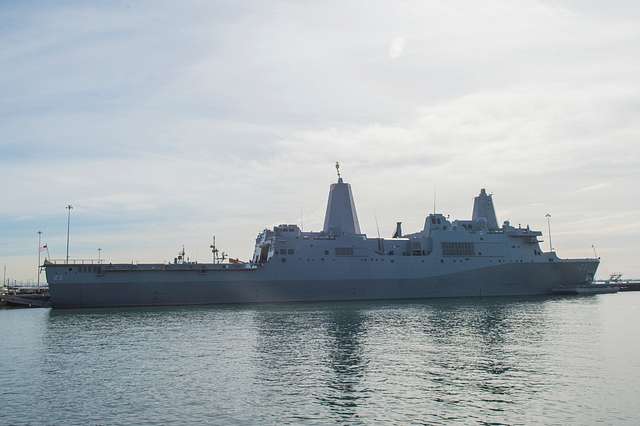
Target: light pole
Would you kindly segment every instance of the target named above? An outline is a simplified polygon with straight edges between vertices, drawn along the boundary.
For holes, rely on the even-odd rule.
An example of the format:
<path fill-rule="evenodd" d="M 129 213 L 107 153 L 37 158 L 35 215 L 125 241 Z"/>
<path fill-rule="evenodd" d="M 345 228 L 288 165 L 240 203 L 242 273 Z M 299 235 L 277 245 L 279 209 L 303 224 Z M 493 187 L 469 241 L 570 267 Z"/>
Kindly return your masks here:
<path fill-rule="evenodd" d="M 69 204 L 65 207 L 68 211 L 68 218 L 67 235 L 66 254 L 66 262 L 68 265 L 69 261 L 69 242 L 70 222 L 70 213 L 73 208 L 73 206 Z"/>
<path fill-rule="evenodd" d="M 101 262 L 101 253 L 102 249 L 100 248 L 98 248 L 98 264 L 102 263 Z"/>
<path fill-rule="evenodd" d="M 552 242 L 551 237 L 550 224 L 550 220 L 551 216 L 548 212 L 545 216 L 547 218 L 548 228 L 549 247 L 550 252 L 554 251 L 553 250 Z"/>
<path fill-rule="evenodd" d="M 37 232 L 38 236 L 38 255 L 37 274 L 37 287 L 41 286 L 40 285 L 40 270 L 41 254 L 40 256 L 41 250 L 41 237 L 42 233 L 43 232 L 39 231 Z"/>

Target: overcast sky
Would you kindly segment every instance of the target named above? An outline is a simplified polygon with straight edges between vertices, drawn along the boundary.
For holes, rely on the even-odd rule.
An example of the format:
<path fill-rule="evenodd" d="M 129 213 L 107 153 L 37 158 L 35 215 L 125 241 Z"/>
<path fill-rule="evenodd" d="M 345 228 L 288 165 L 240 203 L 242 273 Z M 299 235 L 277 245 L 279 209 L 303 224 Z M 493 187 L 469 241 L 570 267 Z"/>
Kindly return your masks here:
<path fill-rule="evenodd" d="M 600 277 L 617 271 L 639 278 L 640 217 L 640 2 L 562 1 L 411 1 L 367 2 L 163 1 L 93 1 L 2 1 L 0 9 L 0 265 L 7 264 L 9 277 L 35 280 L 37 230 L 41 230 L 54 258 L 65 257 L 66 203 L 72 203 L 71 258 L 96 258 L 98 246 L 109 261 L 165 261 L 173 258 L 183 243 L 191 259 L 208 260 L 211 235 L 234 257 L 249 258 L 257 232 L 278 223 L 302 223 L 307 230 L 321 229 L 329 184 L 336 180 L 334 162 L 340 160 L 345 181 L 351 183 L 363 232 L 376 235 L 375 216 L 388 237 L 399 220 L 407 232 L 420 229 L 437 191 L 437 211 L 465 220 L 471 216 L 473 198 L 483 186 L 493 193 L 498 219 L 546 231 L 545 213 L 552 214 L 552 239 L 560 257 L 592 257 L 594 243 L 602 259 Z"/>

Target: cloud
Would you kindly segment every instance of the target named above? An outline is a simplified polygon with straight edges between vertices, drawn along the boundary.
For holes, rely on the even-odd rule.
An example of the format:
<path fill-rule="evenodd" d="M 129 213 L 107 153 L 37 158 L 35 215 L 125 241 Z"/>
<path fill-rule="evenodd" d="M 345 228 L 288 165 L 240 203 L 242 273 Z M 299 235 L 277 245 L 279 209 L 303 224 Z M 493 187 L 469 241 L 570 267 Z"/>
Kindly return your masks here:
<path fill-rule="evenodd" d="M 393 60 L 399 58 L 403 53 L 405 49 L 405 38 L 400 36 L 394 38 L 391 43 L 389 49 L 389 58 Z"/>
<path fill-rule="evenodd" d="M 580 192 L 586 192 L 595 191 L 606 188 L 610 186 L 608 183 L 599 183 L 583 187 L 578 189 L 577 191 Z"/>
<path fill-rule="evenodd" d="M 607 8 L 574 1 L 517 3 L 496 1 L 455 4 L 421 2 L 346 4 L 223 2 L 199 3 L 84 3 L 3 4 L 0 10 L 8 23 L 0 31 L 0 166 L 3 172 L 0 212 L 0 257 L 26 278 L 31 275 L 32 234 L 42 227 L 52 248 L 64 243 L 64 204 L 74 203 L 74 253 L 91 256 L 98 244 L 114 259 L 166 259 L 183 243 L 202 259 L 208 256 L 207 244 L 214 231 L 226 250 L 243 258 L 260 228 L 283 222 L 298 222 L 303 209 L 306 229 L 321 227 L 328 185 L 336 178 L 332 163 L 341 161 L 345 178 L 352 183 L 363 229 L 375 232 L 375 213 L 385 234 L 391 233 L 396 220 L 404 220 L 406 230 L 419 228 L 432 205 L 433 190 L 437 187 L 439 208 L 455 217 L 470 217 L 472 198 L 482 186 L 494 193 L 499 218 L 543 228 L 545 213 L 551 210 L 563 255 L 574 255 L 595 242 L 612 268 L 640 275 L 635 263 L 616 250 L 636 251 L 637 226 L 617 226 L 610 222 L 640 223 L 638 197 L 633 196 L 639 176 L 640 103 L 637 8 L 633 3 Z M 610 210 L 629 213 L 624 219 L 609 217 Z"/>

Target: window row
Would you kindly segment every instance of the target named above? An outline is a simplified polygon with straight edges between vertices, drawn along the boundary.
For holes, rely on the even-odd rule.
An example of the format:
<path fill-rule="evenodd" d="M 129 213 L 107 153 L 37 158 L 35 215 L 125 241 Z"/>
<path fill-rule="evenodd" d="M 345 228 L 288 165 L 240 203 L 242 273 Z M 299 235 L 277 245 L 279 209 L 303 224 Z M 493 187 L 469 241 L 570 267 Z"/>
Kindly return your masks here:
<path fill-rule="evenodd" d="M 474 256 L 475 254 L 474 243 L 470 242 L 441 242 L 442 254 L 445 256 Z"/>

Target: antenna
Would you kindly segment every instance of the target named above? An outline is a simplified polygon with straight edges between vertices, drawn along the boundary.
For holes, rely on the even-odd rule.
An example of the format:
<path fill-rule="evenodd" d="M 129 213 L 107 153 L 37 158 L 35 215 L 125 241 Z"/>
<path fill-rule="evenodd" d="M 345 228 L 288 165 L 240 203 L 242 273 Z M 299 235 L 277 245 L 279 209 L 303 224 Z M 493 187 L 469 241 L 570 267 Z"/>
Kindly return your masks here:
<path fill-rule="evenodd" d="M 339 181 L 341 178 L 340 169 L 340 165 L 338 161 L 337 163 L 336 161 L 335 166 L 337 173 Z"/>
<path fill-rule="evenodd" d="M 433 198 L 433 213 L 435 216 L 436 212 L 436 189 L 434 185 Z"/>
<path fill-rule="evenodd" d="M 377 216 L 378 215 L 374 213 L 374 217 L 376 225 L 378 241 L 378 249 L 380 252 L 384 252 L 383 243 L 380 236 L 380 231 Z"/>
<path fill-rule="evenodd" d="M 551 252 L 553 252 L 553 248 L 551 239 L 550 220 L 551 216 L 548 212 L 545 216 L 547 218 L 548 228 L 549 246 L 550 253 Z"/>

